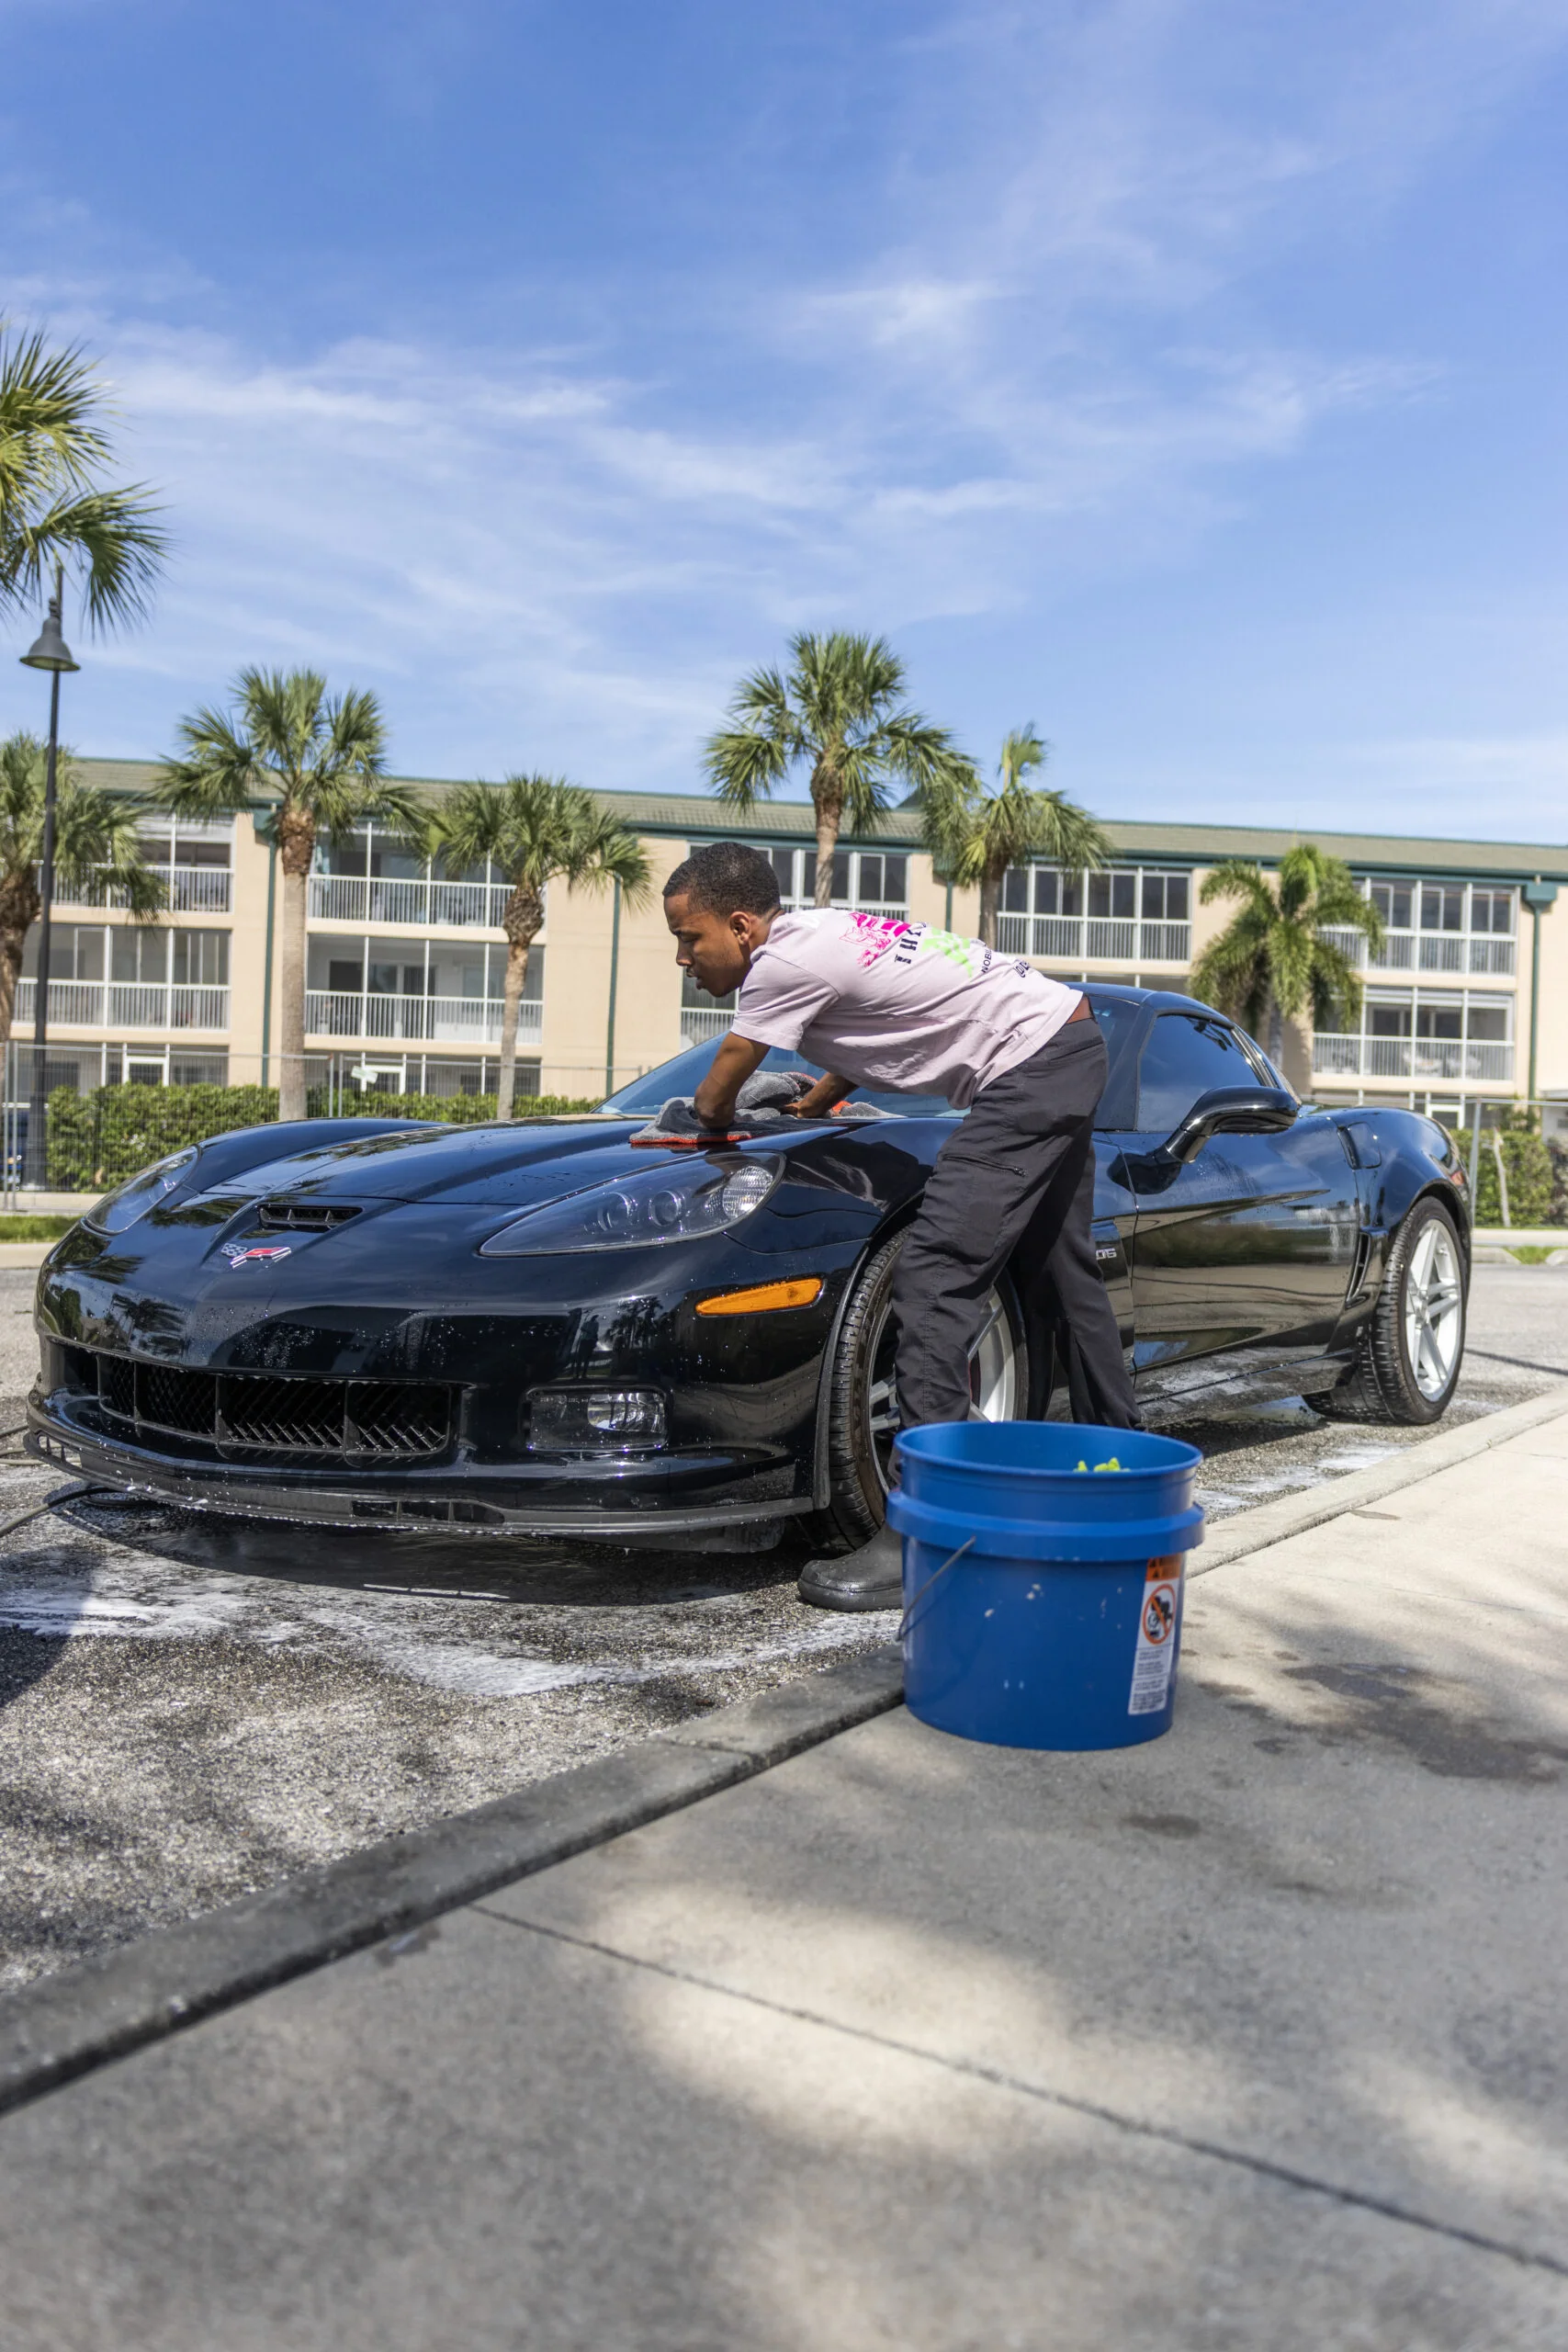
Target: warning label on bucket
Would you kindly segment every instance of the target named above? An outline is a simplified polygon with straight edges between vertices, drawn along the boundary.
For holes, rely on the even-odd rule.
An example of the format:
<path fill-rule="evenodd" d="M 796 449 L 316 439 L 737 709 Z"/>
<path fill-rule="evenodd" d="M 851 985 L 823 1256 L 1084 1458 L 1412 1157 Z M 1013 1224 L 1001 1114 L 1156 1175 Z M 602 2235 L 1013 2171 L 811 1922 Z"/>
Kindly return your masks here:
<path fill-rule="evenodd" d="M 1181 1560 L 1180 1555 L 1149 1560 L 1145 1576 L 1128 1712 L 1134 1715 L 1162 1711 L 1168 1703 L 1175 1655 Z"/>

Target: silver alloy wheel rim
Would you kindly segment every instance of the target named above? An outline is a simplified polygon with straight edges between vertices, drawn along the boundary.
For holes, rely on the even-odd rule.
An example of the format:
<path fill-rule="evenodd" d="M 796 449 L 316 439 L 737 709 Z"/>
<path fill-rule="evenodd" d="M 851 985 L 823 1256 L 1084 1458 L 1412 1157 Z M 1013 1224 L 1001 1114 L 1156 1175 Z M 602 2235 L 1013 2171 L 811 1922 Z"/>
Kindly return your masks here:
<path fill-rule="evenodd" d="M 1011 1420 L 1020 1411 L 1018 1351 L 1007 1306 L 999 1291 L 994 1287 L 987 1297 L 985 1324 L 970 1356 L 971 1419 Z M 899 1423 L 892 1357 L 891 1303 L 884 1305 L 870 1346 L 873 1374 L 867 1396 L 869 1433 L 879 1478 L 886 1491 L 887 1458 Z M 877 1369 L 886 1353 L 887 1369 L 879 1374 Z"/>
<path fill-rule="evenodd" d="M 1445 1221 L 1434 1216 L 1417 1238 L 1406 1272 L 1404 1305 L 1406 1355 L 1422 1396 L 1430 1401 L 1443 1395 L 1452 1381 L 1463 1343 L 1463 1300 L 1457 1249 Z"/>

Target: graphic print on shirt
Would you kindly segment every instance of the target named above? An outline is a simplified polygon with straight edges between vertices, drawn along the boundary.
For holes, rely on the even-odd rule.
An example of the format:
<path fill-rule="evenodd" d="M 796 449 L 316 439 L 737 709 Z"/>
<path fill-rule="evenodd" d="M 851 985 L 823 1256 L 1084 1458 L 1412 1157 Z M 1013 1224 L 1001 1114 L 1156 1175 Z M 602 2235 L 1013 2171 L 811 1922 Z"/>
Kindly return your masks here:
<path fill-rule="evenodd" d="M 854 911 L 850 917 L 845 938 L 857 944 L 862 968 L 872 968 L 890 948 L 895 950 L 895 962 L 905 967 L 923 954 L 937 954 L 956 966 L 970 978 L 984 978 L 995 959 L 991 949 L 978 942 L 946 931 L 937 931 L 924 923 Z M 1014 968 L 1026 973 L 1031 967 L 1021 961 Z"/>
<path fill-rule="evenodd" d="M 796 1052 L 859 1085 L 942 1095 L 954 1109 L 964 1110 L 990 1080 L 1039 1051 L 1073 1012 L 1077 993 L 1023 962 L 948 929 L 863 910 L 822 909 L 779 916 L 755 955 L 739 995 L 732 1034 L 750 1042 Z"/>

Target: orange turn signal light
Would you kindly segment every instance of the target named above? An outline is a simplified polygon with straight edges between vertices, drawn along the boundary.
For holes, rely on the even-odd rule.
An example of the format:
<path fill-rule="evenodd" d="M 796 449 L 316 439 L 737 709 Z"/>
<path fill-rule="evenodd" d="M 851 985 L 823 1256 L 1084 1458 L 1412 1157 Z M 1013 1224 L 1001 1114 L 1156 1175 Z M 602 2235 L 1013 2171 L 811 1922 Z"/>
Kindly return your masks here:
<path fill-rule="evenodd" d="M 822 1277 L 784 1280 L 716 1295 L 697 1302 L 695 1312 L 702 1317 L 715 1317 L 769 1312 L 807 1306 L 816 1302 L 824 1288 Z"/>

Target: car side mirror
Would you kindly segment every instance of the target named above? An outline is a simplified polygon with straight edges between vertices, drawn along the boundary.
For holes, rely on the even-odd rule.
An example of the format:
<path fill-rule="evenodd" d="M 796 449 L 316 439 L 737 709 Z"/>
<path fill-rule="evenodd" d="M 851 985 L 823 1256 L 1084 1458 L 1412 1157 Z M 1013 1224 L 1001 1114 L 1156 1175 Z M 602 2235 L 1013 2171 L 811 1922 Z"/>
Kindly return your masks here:
<path fill-rule="evenodd" d="M 1201 1096 L 1155 1154 L 1156 1159 L 1179 1166 L 1190 1162 L 1214 1135 L 1222 1133 L 1260 1134 L 1280 1132 L 1293 1125 L 1301 1106 L 1287 1090 L 1251 1085 L 1213 1090 Z"/>

